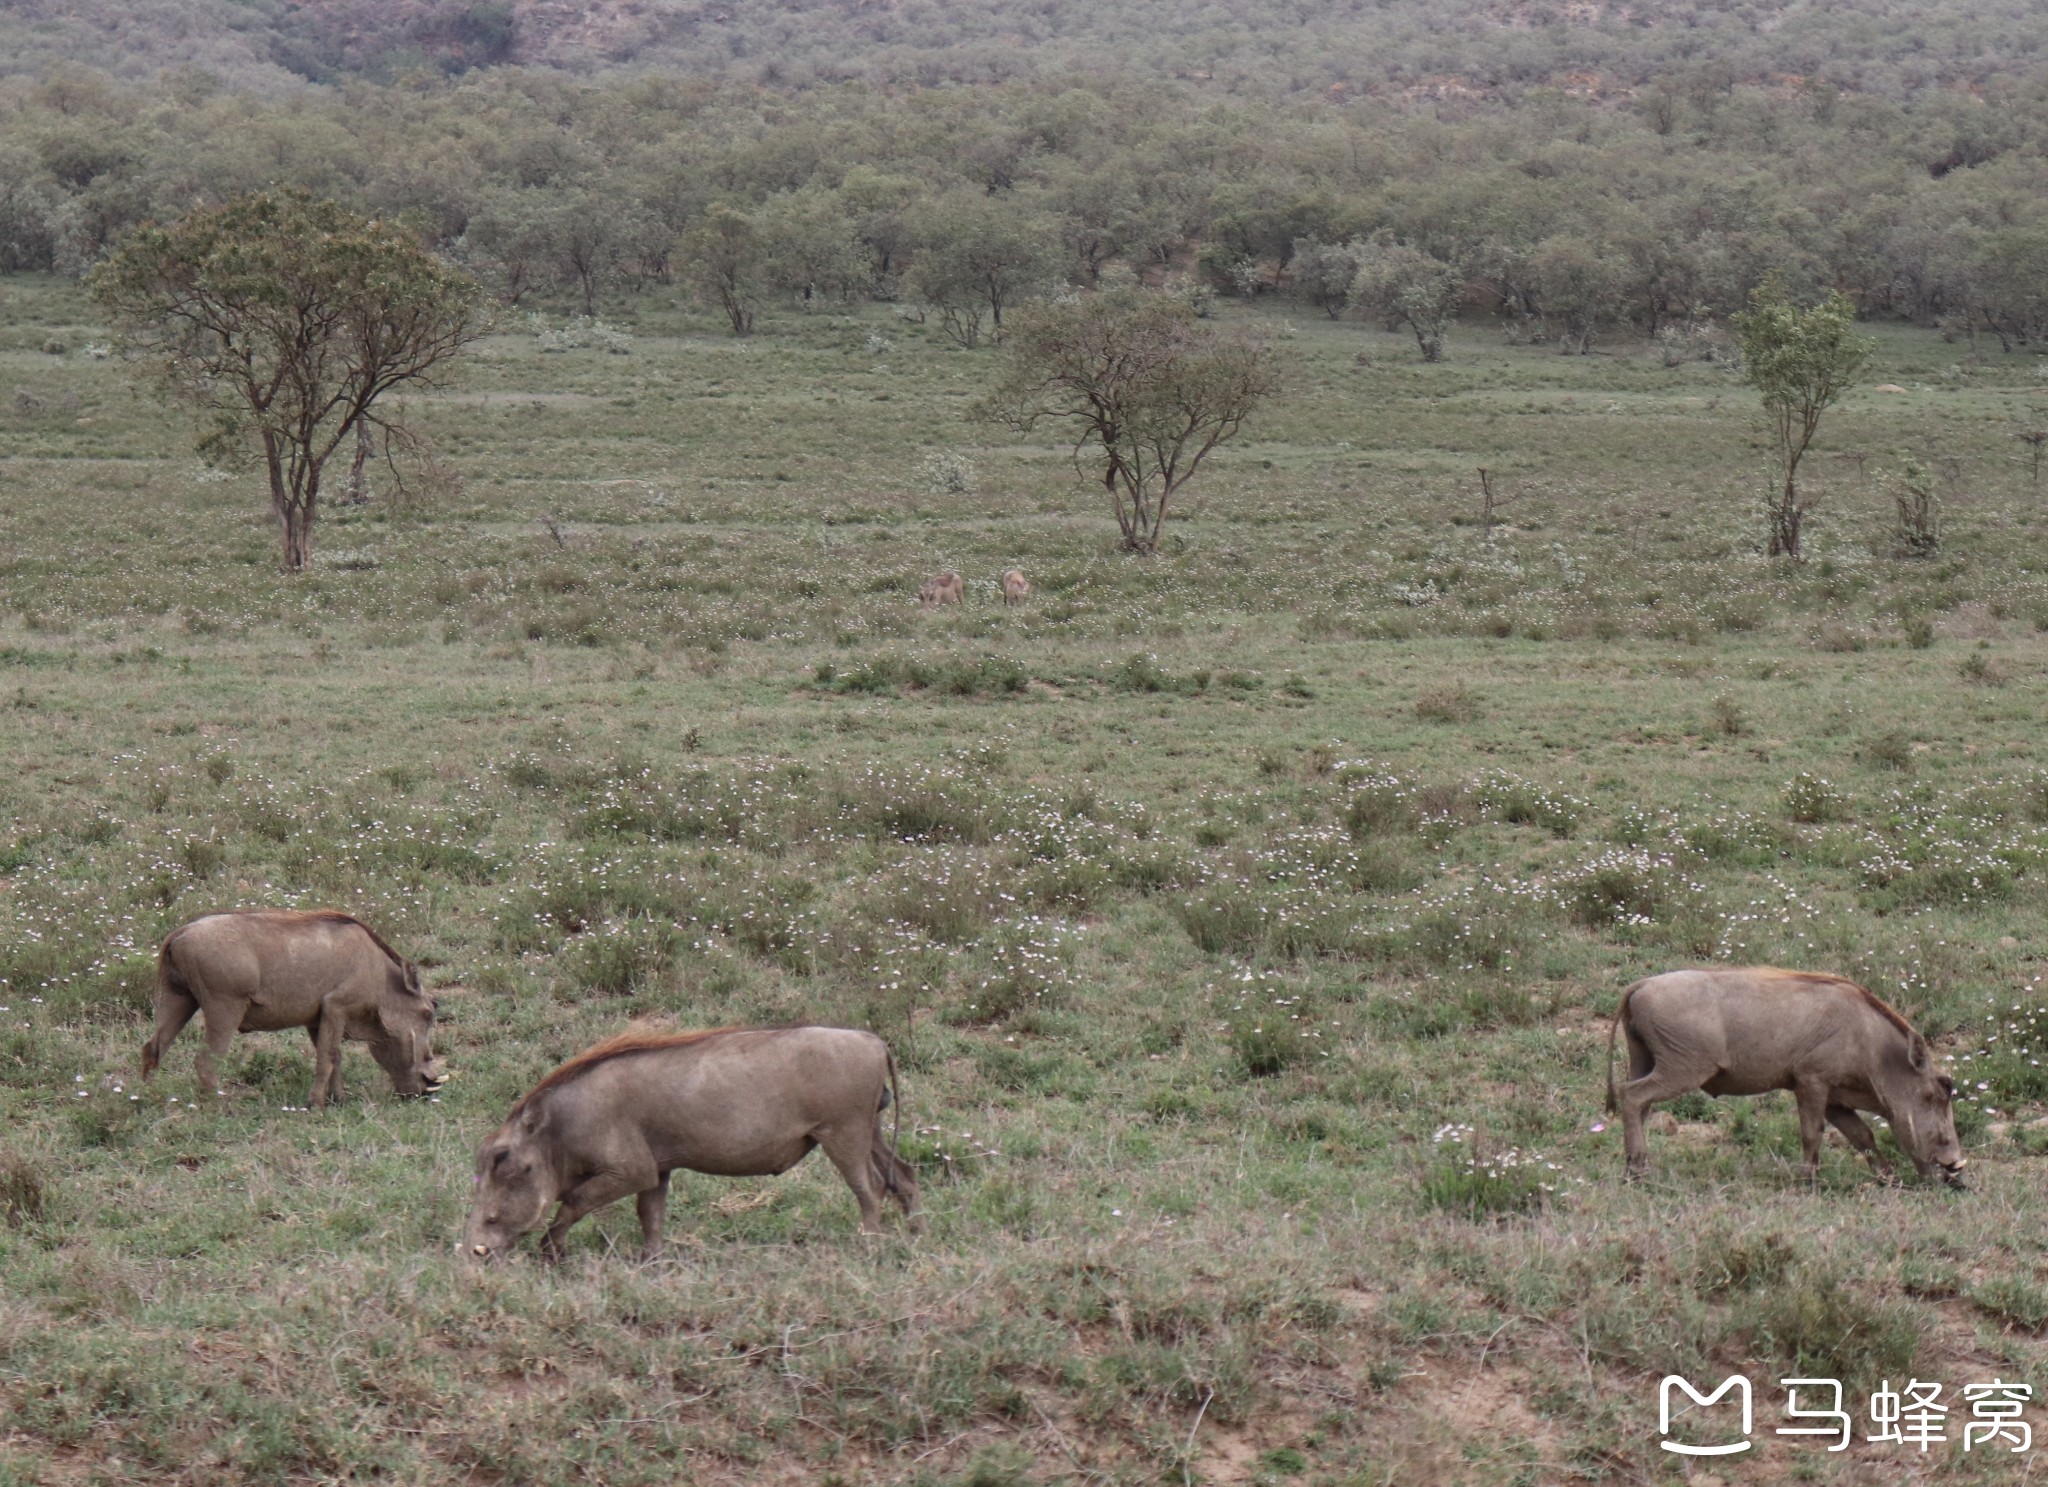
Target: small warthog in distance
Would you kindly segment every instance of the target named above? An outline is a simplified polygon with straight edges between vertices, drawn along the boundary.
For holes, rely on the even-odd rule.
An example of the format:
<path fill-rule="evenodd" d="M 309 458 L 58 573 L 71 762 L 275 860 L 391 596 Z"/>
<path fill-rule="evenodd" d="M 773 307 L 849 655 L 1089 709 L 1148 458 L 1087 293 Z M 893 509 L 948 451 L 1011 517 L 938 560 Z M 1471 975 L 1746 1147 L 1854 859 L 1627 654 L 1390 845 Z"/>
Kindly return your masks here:
<path fill-rule="evenodd" d="M 142 1051 L 142 1076 L 150 1077 L 183 1027 L 197 1012 L 204 1015 L 205 1038 L 196 1060 L 200 1089 L 207 1093 L 217 1089 L 217 1060 L 226 1054 L 236 1033 L 303 1027 L 314 1045 L 315 1071 L 310 1103 L 316 1108 L 342 1096 L 341 1049 L 344 1039 L 365 1042 L 401 1096 L 421 1096 L 436 1091 L 446 1075 L 431 1046 L 436 1007 L 422 989 L 417 968 L 354 917 L 337 911 L 255 910 L 205 915 L 173 931 L 158 948 L 154 1002 L 155 1026 Z"/>
<path fill-rule="evenodd" d="M 963 602 L 965 593 L 965 582 L 955 570 L 946 570 L 926 582 L 919 590 L 918 600 L 921 605 L 928 608 Z"/>
<path fill-rule="evenodd" d="M 1024 602 L 1031 595 L 1032 587 L 1020 569 L 1011 569 L 1004 574 L 1001 581 L 1003 601 L 1006 606 Z"/>
<path fill-rule="evenodd" d="M 1716 1097 L 1790 1089 L 1798 1102 L 1805 1175 L 1816 1177 L 1825 1124 L 1831 1123 L 1887 1178 L 1891 1173 L 1859 1111 L 1875 1112 L 1889 1121 L 1898 1142 L 1923 1177 L 1938 1174 L 1958 1186 L 1965 1164 L 1952 1115 L 1953 1080 L 1939 1069 L 1926 1041 L 1899 1013 L 1860 985 L 1836 976 L 1763 967 L 1678 970 L 1640 980 L 1625 991 L 1610 1031 L 1607 1109 L 1621 1113 L 1628 1176 L 1642 1176 L 1649 1162 L 1643 1122 L 1648 1106 L 1698 1089 Z M 1630 1079 L 1617 1091 L 1614 1078 L 1615 1034 L 1626 1034 Z"/>
<path fill-rule="evenodd" d="M 560 1206 L 540 1245 L 544 1259 L 559 1259 L 565 1233 L 588 1212 L 636 1193 L 646 1259 L 660 1247 L 670 1174 L 676 1168 L 726 1176 L 780 1175 L 821 1146 L 857 1197 L 863 1232 L 880 1232 L 881 1198 L 894 1198 L 914 1231 L 921 1228 L 916 1179 L 882 1131 L 881 1112 L 895 1100 L 895 1068 L 886 1043 L 870 1032 L 828 1027 L 796 1026 L 669 1033 L 630 1030 L 585 1050 L 556 1069 L 516 1103 L 503 1125 L 479 1150 L 464 1249 L 476 1260 L 497 1257 L 543 1223 L 550 1205 Z"/>

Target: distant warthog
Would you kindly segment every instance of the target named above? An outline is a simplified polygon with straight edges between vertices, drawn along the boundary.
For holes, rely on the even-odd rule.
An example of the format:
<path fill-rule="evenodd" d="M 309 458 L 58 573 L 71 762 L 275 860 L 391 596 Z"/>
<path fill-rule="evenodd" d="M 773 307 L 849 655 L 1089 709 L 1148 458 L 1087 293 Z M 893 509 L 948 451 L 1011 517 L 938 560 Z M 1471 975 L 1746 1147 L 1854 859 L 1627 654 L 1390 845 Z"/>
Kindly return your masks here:
<path fill-rule="evenodd" d="M 964 581 L 956 571 L 946 570 L 926 582 L 920 589 L 918 595 L 919 603 L 928 608 L 946 604 L 963 602 L 965 590 Z"/>
<path fill-rule="evenodd" d="M 1005 605 L 1021 603 L 1030 596 L 1032 589 L 1021 570 L 1011 569 L 1004 574 L 1001 581 L 1002 594 Z"/>
<path fill-rule="evenodd" d="M 217 1087 L 216 1060 L 227 1053 L 235 1033 L 304 1027 L 315 1048 L 315 1074 L 310 1103 L 316 1108 L 342 1096 L 341 1050 L 344 1039 L 366 1042 L 401 1096 L 431 1094 L 445 1077 L 430 1045 L 436 1010 L 421 988 L 418 970 L 366 926 L 343 912 L 266 910 L 205 915 L 172 932 L 161 944 L 157 959 L 154 1032 L 142 1049 L 142 1077 L 149 1078 L 178 1034 L 197 1011 L 205 1015 L 205 1041 L 196 1059 L 200 1088 L 209 1092 Z"/>
<path fill-rule="evenodd" d="M 1891 1174 L 1858 1110 L 1882 1114 L 1923 1178 L 1938 1172 L 1957 1185 L 1965 1165 L 1952 1117 L 1953 1080 L 1939 1070 L 1924 1038 L 1895 1010 L 1861 986 L 1837 976 L 1763 968 L 1684 969 L 1640 980 L 1625 992 L 1610 1031 L 1607 1108 L 1622 1115 L 1628 1176 L 1648 1170 L 1643 1116 L 1650 1105 L 1697 1089 L 1718 1097 L 1790 1089 L 1798 1104 L 1806 1175 L 1816 1176 L 1825 1123 L 1832 1123 L 1883 1177 Z M 1614 1080 L 1615 1033 L 1627 1034 L 1630 1078 L 1617 1093 Z"/>
<path fill-rule="evenodd" d="M 893 1197 L 914 1229 L 922 1228 L 915 1177 L 882 1133 L 880 1114 L 894 1100 L 895 1070 L 887 1045 L 872 1033 L 828 1027 L 800 1026 L 665 1034 L 632 1030 L 595 1045 L 553 1071 L 515 1105 L 504 1124 L 479 1150 L 465 1248 L 478 1260 L 499 1255 L 543 1222 L 550 1204 L 561 1205 L 540 1246 L 543 1258 L 559 1259 L 565 1232 L 586 1214 L 629 1194 L 637 1194 L 645 1259 L 659 1250 L 671 1171 L 677 1168 L 727 1176 L 780 1175 L 820 1146 L 856 1194 L 863 1232 L 880 1232 L 880 1198 Z"/>

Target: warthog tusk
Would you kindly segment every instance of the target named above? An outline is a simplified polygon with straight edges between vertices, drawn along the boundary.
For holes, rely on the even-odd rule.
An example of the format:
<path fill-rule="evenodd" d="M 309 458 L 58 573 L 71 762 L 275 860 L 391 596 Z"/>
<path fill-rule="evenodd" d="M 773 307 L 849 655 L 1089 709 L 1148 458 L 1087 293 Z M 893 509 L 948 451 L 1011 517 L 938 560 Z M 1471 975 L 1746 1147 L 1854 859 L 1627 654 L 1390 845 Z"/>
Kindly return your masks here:
<path fill-rule="evenodd" d="M 483 1245 L 476 1245 L 472 1247 L 472 1253 L 478 1257 L 487 1257 L 489 1253 L 488 1247 Z"/>

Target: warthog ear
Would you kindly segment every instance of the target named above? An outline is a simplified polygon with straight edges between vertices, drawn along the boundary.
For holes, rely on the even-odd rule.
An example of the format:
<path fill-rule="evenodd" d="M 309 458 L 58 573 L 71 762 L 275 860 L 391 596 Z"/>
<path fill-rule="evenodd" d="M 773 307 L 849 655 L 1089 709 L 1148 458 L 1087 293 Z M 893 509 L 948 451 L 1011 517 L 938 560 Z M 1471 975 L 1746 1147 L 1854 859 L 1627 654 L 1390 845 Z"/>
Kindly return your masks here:
<path fill-rule="evenodd" d="M 1924 1037 L 1916 1031 L 1911 1035 L 1909 1058 L 1911 1068 L 1916 1072 L 1923 1073 L 1927 1071 L 1930 1061 L 1929 1049 Z"/>
<path fill-rule="evenodd" d="M 409 960 L 403 963 L 403 976 L 405 987 L 416 995 L 423 995 L 419 969 L 416 963 Z"/>

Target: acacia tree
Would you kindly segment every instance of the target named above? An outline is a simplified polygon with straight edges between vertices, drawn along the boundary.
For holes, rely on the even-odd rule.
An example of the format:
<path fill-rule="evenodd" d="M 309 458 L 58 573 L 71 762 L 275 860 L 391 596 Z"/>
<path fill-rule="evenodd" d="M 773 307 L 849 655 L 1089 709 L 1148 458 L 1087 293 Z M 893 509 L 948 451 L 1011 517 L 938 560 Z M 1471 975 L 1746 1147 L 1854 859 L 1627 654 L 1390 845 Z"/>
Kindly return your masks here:
<path fill-rule="evenodd" d="M 1012 200 L 994 198 L 980 192 L 957 192 L 927 202 L 915 217 L 917 256 L 908 276 L 911 290 L 938 312 L 949 334 L 963 347 L 971 350 L 981 343 L 985 317 L 995 340 L 1003 339 L 1005 312 L 1058 277 L 1063 267 L 1056 221 Z"/>
<path fill-rule="evenodd" d="M 1382 321 L 1390 331 L 1405 323 L 1415 337 L 1423 361 L 1433 363 L 1442 360 L 1446 334 L 1464 294 L 1465 279 L 1455 266 L 1412 246 L 1385 242 L 1360 244 L 1355 272 L 1348 291 L 1349 304 Z"/>
<path fill-rule="evenodd" d="M 752 219 L 725 203 L 714 204 L 695 228 L 685 234 L 680 246 L 686 273 L 701 299 L 717 305 L 726 317 L 734 336 L 751 336 L 758 307 L 765 288 L 767 249 Z"/>
<path fill-rule="evenodd" d="M 1275 351 L 1263 340 L 1227 334 L 1199 321 L 1184 298 L 1134 288 L 1035 306 L 1018 312 L 1002 345 L 1003 366 L 996 386 L 977 411 L 1022 433 L 1049 419 L 1072 432 L 1074 464 L 1085 475 L 1093 465 L 1115 510 L 1127 552 L 1154 553 L 1173 498 L 1212 451 L 1235 435 L 1247 417 L 1276 390 L 1281 375 Z"/>
<path fill-rule="evenodd" d="M 156 362 L 170 391 L 198 411 L 206 426 L 198 445 L 203 456 L 218 458 L 245 451 L 252 436 L 262 448 L 287 571 L 301 572 L 309 563 L 323 471 L 338 447 L 365 424 L 405 441 L 411 437 L 382 399 L 394 390 L 435 386 L 444 363 L 482 332 L 481 292 L 474 280 L 438 259 L 407 231 L 298 191 L 259 192 L 190 215 L 168 227 L 145 223 L 91 274 L 88 287 L 119 324 L 126 347 Z"/>
<path fill-rule="evenodd" d="M 1766 419 L 1775 437 L 1781 481 L 1767 500 L 1768 554 L 1800 559 L 1803 519 L 1815 498 L 1802 495 L 1797 486 L 1797 471 L 1824 414 L 1852 383 L 1872 350 L 1872 341 L 1853 333 L 1854 306 L 1836 289 L 1818 304 L 1804 310 L 1793 303 L 1781 277 L 1769 276 L 1751 294 L 1751 308 L 1732 317 L 1741 344 L 1745 379 L 1761 393 Z"/>

